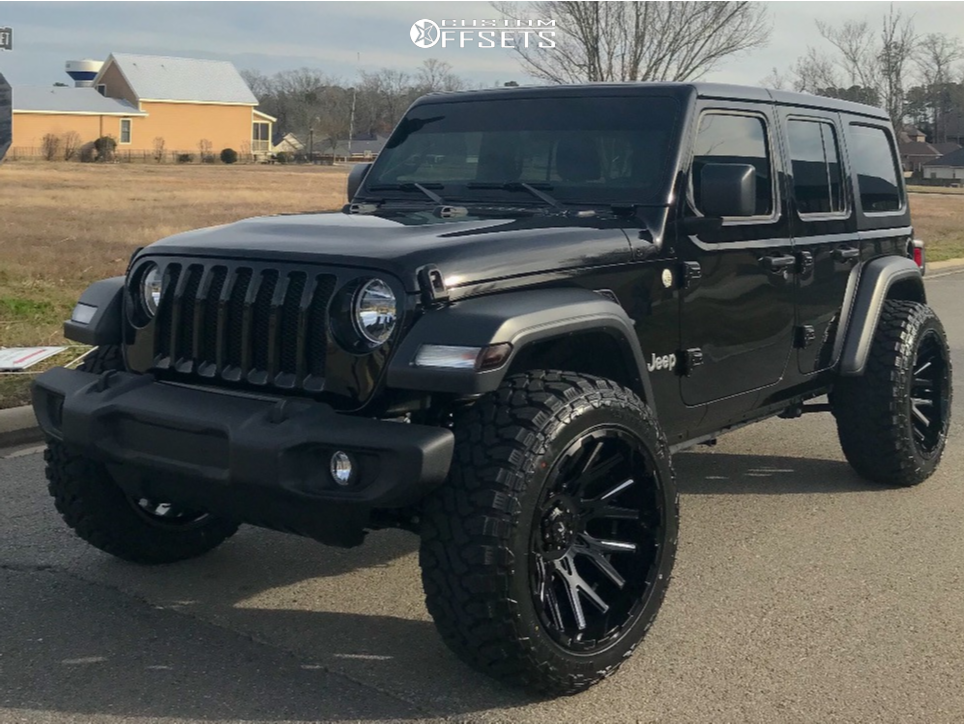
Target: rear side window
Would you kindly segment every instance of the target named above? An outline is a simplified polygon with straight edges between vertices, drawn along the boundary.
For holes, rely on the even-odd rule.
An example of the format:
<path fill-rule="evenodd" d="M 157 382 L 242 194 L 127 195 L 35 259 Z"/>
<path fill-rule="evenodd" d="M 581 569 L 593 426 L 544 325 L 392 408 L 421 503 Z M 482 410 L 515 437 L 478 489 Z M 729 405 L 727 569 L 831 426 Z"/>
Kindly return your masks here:
<path fill-rule="evenodd" d="M 798 212 L 802 214 L 831 214 L 845 212 L 844 182 L 835 129 L 831 123 L 797 119 L 788 121 L 788 138 L 794 184 L 794 191 Z"/>
<path fill-rule="evenodd" d="M 756 201 L 755 216 L 770 216 L 773 206 L 771 160 L 769 152 L 766 127 L 763 119 L 757 116 L 731 115 L 720 113 L 707 113 L 701 119 L 696 138 L 692 170 L 694 201 L 698 210 L 702 210 L 700 195 L 700 174 L 704 165 L 714 163 L 749 164 L 756 169 Z"/>
<path fill-rule="evenodd" d="M 849 128 L 849 141 L 848 148 L 852 166 L 857 176 L 861 204 L 865 213 L 896 211 L 902 208 L 895 153 L 889 136 L 884 128 L 853 124 Z"/>

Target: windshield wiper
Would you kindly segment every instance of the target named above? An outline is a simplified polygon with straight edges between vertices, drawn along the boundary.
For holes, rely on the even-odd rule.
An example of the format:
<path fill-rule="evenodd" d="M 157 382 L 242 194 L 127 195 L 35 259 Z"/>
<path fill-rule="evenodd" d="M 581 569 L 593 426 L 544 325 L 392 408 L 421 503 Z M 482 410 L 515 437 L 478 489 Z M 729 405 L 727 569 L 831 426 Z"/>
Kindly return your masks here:
<path fill-rule="evenodd" d="M 442 197 L 430 190 L 430 187 L 435 188 L 442 189 L 444 185 L 435 183 L 423 185 L 415 182 L 406 182 L 404 183 L 376 184 L 367 188 L 371 191 L 383 191 L 394 190 L 407 192 L 418 191 L 422 193 L 436 204 L 442 205 L 446 203 Z"/>
<path fill-rule="evenodd" d="M 494 189 L 510 191 L 525 190 L 545 203 L 555 208 L 560 209 L 565 208 L 563 204 L 556 199 L 533 185 L 523 182 L 509 181 L 511 182 L 469 182 L 466 188 L 473 189 Z M 548 184 L 541 184 L 542 187 L 551 190 L 552 186 Z"/>

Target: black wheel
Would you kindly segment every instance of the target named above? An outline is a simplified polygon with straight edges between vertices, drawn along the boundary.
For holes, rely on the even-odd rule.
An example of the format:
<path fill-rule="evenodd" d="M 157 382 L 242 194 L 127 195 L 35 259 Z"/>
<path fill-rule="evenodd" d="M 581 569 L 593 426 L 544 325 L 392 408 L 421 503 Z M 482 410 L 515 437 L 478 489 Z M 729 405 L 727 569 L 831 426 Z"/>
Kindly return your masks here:
<path fill-rule="evenodd" d="M 575 373 L 540 371 L 509 377 L 497 391 L 484 397 L 455 421 L 456 454 L 449 480 L 426 501 L 420 561 L 428 609 L 448 646 L 468 664 L 501 680 L 553 695 L 578 693 L 614 672 L 633 651 L 654 620 L 669 583 L 677 544 L 677 497 L 667 445 L 650 410 L 635 394 L 609 381 Z"/>
<path fill-rule="evenodd" d="M 233 534 L 239 528 L 236 524 L 196 510 L 192 510 L 165 502 L 131 498 L 122 491 L 102 465 L 70 450 L 59 441 L 49 440 L 45 454 L 48 488 L 63 519 L 83 540 L 104 551 L 124 560 L 145 564 L 170 563 L 199 556 L 211 550 Z M 79 369 L 94 373 L 124 368 L 121 350 L 115 346 L 104 346 L 96 349 L 85 358 Z"/>
<path fill-rule="evenodd" d="M 877 483 L 898 486 L 909 486 L 921 483 L 933 473 L 941 458 L 946 442 L 951 404 L 951 368 L 949 351 L 943 327 L 930 307 L 916 302 L 888 300 L 884 305 L 870 351 L 865 372 L 861 377 L 841 378 L 834 388 L 833 404 L 840 441 L 847 460 L 860 475 Z"/>

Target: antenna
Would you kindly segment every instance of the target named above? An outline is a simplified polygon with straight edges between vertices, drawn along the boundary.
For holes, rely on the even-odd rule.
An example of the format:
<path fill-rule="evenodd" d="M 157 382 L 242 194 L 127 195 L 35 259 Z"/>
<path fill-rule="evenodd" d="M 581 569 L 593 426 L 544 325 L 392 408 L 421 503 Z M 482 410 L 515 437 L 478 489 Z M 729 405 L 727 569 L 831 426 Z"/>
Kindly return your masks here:
<path fill-rule="evenodd" d="M 352 99 L 350 115 L 350 124 L 348 142 L 348 161 L 351 161 L 352 153 L 352 142 L 354 134 L 355 119 L 357 92 L 359 77 L 360 53 L 357 52 L 356 82 L 353 86 L 352 91 Z"/>

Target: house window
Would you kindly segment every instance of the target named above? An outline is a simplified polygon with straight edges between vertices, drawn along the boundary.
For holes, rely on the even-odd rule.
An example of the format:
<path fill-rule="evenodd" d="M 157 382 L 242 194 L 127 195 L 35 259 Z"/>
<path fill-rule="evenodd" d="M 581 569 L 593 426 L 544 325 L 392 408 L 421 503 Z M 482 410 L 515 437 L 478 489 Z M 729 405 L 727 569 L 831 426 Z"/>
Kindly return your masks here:
<path fill-rule="evenodd" d="M 818 214 L 839 213 L 845 210 L 843 171 L 839 158 L 838 147 L 835 130 L 831 123 L 800 120 L 789 120 L 788 125 L 788 137 L 792 166 L 795 197 L 799 214 Z"/>
<path fill-rule="evenodd" d="M 102 96 L 106 96 L 106 92 L 107 88 L 106 84 L 98 84 L 97 86 L 97 90 Z"/>
<path fill-rule="evenodd" d="M 254 122 L 252 128 L 252 151 L 255 152 L 267 153 L 270 149 L 270 124 L 266 122 Z"/>
<path fill-rule="evenodd" d="M 131 123 L 131 119 L 127 118 L 120 119 L 120 144 L 130 144 L 132 132 Z"/>

